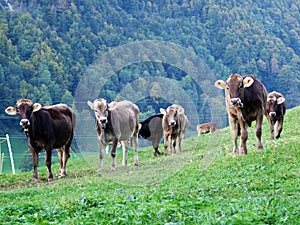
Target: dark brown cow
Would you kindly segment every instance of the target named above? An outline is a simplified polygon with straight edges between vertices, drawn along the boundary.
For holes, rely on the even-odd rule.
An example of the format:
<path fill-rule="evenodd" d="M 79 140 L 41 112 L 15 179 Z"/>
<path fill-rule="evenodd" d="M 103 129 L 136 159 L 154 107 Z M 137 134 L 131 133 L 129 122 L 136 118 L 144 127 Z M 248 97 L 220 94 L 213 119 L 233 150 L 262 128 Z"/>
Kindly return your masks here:
<path fill-rule="evenodd" d="M 242 154 L 247 154 L 247 150 L 246 143 L 248 137 L 247 126 L 251 126 L 252 121 L 256 120 L 256 135 L 258 142 L 257 147 L 260 152 L 263 148 L 261 141 L 262 129 L 262 125 L 263 117 L 266 105 L 267 95 L 266 89 L 262 83 L 254 76 L 247 76 L 243 77 L 238 74 L 233 74 L 229 76 L 226 82 L 222 80 L 215 81 L 215 86 L 221 89 L 225 89 L 226 101 L 226 107 L 228 114 L 229 119 L 231 136 L 232 136 L 234 144 L 233 153 L 235 154 L 239 152 L 237 141 L 237 136 L 240 135 L 241 141 L 240 149 Z"/>
<path fill-rule="evenodd" d="M 284 116 L 286 111 L 286 103 L 285 99 L 282 94 L 274 91 L 270 93 L 269 93 L 267 97 L 266 114 L 270 126 L 271 138 L 272 139 L 274 139 L 274 124 L 275 126 L 275 138 L 279 138 L 282 131 L 283 127 Z"/>
<path fill-rule="evenodd" d="M 164 116 L 163 117 L 162 122 L 164 141 L 164 153 L 166 156 L 167 152 L 166 153 L 167 149 L 170 143 L 170 149 L 171 153 L 176 153 L 176 146 L 178 152 L 181 152 L 181 142 L 185 134 L 187 126 L 188 126 L 188 121 L 187 117 L 184 113 L 184 109 L 179 105 L 174 104 L 170 106 L 166 109 L 167 110 L 161 108 L 160 111 Z"/>
<path fill-rule="evenodd" d="M 139 135 L 143 137 L 145 139 L 151 141 L 154 149 L 154 156 L 156 156 L 159 154 L 163 154 L 159 151 L 158 147 L 161 140 L 163 136 L 163 131 L 162 122 L 163 114 L 158 114 L 151 116 L 140 123 L 141 125 L 141 127 L 139 131 Z"/>
<path fill-rule="evenodd" d="M 137 146 L 138 142 L 139 122 L 138 120 L 139 116 L 139 109 L 136 105 L 129 101 L 125 101 L 115 102 L 108 104 L 105 99 L 101 98 L 94 101 L 95 102 L 88 101 L 87 103 L 94 112 L 96 119 L 96 128 L 99 142 L 98 146 L 100 151 L 100 163 L 99 170 L 103 170 L 104 150 L 104 146 L 112 142 L 112 151 L 111 149 L 112 164 L 111 169 L 114 170 L 116 169 L 116 149 L 118 142 L 121 142 L 123 150 L 123 160 L 122 162 L 123 166 L 127 166 L 127 155 L 128 151 L 127 146 L 128 142 L 133 145 L 134 153 L 134 165 L 138 166 L 138 155 Z"/>
<path fill-rule="evenodd" d="M 197 125 L 196 130 L 197 128 L 198 136 L 199 136 L 203 134 L 210 133 L 212 133 L 218 130 L 218 129 L 215 123 L 213 122 L 210 122 L 206 123 Z"/>
<path fill-rule="evenodd" d="M 53 175 L 51 169 L 51 158 L 53 149 L 57 149 L 60 165 L 60 173 L 59 177 L 66 177 L 66 167 L 67 161 L 70 156 L 70 148 L 73 138 L 76 120 L 76 116 L 73 110 L 64 104 L 60 104 L 51 106 L 43 107 L 38 103 L 33 104 L 31 100 L 26 99 L 22 99 L 16 102 L 16 107 L 10 107 L 6 108 L 5 112 L 10 115 L 14 115 L 18 114 L 20 119 L 20 124 L 25 132 L 28 140 L 30 149 L 32 154 L 34 170 L 33 177 L 34 181 L 38 179 L 38 154 L 42 149 L 46 149 L 46 165 L 48 169 L 48 181 L 53 180 Z"/>

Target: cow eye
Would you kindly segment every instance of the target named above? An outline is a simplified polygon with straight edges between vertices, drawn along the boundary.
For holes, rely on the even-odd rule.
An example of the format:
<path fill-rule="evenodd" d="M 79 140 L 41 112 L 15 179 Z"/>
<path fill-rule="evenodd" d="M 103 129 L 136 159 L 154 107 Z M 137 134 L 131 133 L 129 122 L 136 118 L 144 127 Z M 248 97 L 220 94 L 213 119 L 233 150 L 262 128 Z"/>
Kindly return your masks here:
<path fill-rule="evenodd" d="M 94 109 L 94 112 L 97 113 L 99 111 L 96 109 Z"/>

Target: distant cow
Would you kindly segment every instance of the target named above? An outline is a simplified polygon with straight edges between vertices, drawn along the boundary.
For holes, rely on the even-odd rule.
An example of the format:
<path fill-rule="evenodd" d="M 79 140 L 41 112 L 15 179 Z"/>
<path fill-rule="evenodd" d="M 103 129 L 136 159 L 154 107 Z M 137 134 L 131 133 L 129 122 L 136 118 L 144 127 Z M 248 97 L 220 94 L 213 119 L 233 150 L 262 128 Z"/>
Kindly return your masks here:
<path fill-rule="evenodd" d="M 138 142 L 139 122 L 139 109 L 136 105 L 129 101 L 114 102 L 111 104 L 107 104 L 106 100 L 102 98 L 94 100 L 94 102 L 88 101 L 87 103 L 94 112 L 96 119 L 96 128 L 98 137 L 100 154 L 100 164 L 99 169 L 102 170 L 103 168 L 104 151 L 104 147 L 112 141 L 112 151 L 111 149 L 112 164 L 111 169 L 114 170 L 116 169 L 116 148 L 119 141 L 122 143 L 123 153 L 123 160 L 122 162 L 123 166 L 127 166 L 127 154 L 128 152 L 127 145 L 129 141 L 132 145 L 134 150 L 134 165 L 138 166 L 138 155 L 137 146 Z"/>
<path fill-rule="evenodd" d="M 14 115 L 18 114 L 20 119 L 20 124 L 25 132 L 29 143 L 30 150 L 32 154 L 34 170 L 33 177 L 34 181 L 38 179 L 38 154 L 42 149 L 46 149 L 46 165 L 48 169 L 48 181 L 53 180 L 53 175 L 51 169 L 51 158 L 53 149 L 57 149 L 60 165 L 60 177 L 66 176 L 66 167 L 67 161 L 70 156 L 70 148 L 74 133 L 76 118 L 74 111 L 65 104 L 60 104 L 51 106 L 43 107 L 38 103 L 33 104 L 31 100 L 26 99 L 22 99 L 16 102 L 16 107 L 11 107 L 6 108 L 5 112 L 10 115 Z"/>
<path fill-rule="evenodd" d="M 181 151 L 181 141 L 185 135 L 186 129 L 188 125 L 188 121 L 187 117 L 184 113 L 184 109 L 179 105 L 174 104 L 170 106 L 166 109 L 167 110 L 161 108 L 160 111 L 164 116 L 163 117 L 162 122 L 164 141 L 164 153 L 166 156 L 166 151 L 170 143 L 170 149 L 171 153 L 176 153 L 176 148 L 180 153 Z"/>
<path fill-rule="evenodd" d="M 275 126 L 275 138 L 279 138 L 283 127 L 284 116 L 286 111 L 286 103 L 285 99 L 282 94 L 274 91 L 270 93 L 269 93 L 267 97 L 266 114 L 270 126 L 271 138 L 272 139 L 274 139 L 274 124 Z"/>
<path fill-rule="evenodd" d="M 215 123 L 213 122 L 210 122 L 206 123 L 197 125 L 196 130 L 197 128 L 198 136 L 199 136 L 203 134 L 210 133 L 212 133 L 218 130 L 218 129 Z"/>
<path fill-rule="evenodd" d="M 262 125 L 263 117 L 266 105 L 267 95 L 266 89 L 262 83 L 254 76 L 242 76 L 238 74 L 233 74 L 229 76 L 226 82 L 222 80 L 215 81 L 215 86 L 221 89 L 225 89 L 226 101 L 226 107 L 228 114 L 229 119 L 231 136 L 232 136 L 234 144 L 233 153 L 236 154 L 239 150 L 237 144 L 237 136 L 241 135 L 240 136 L 241 140 L 241 154 L 247 154 L 247 150 L 246 143 L 248 137 L 247 126 L 251 126 L 252 121 L 256 120 L 256 135 L 258 142 L 257 148 L 260 152 L 263 148 L 261 141 L 262 129 Z"/>
<path fill-rule="evenodd" d="M 157 114 L 152 116 L 139 123 L 141 124 L 141 128 L 139 131 L 139 135 L 143 137 L 145 139 L 151 141 L 154 149 L 154 156 L 156 156 L 159 154 L 163 154 L 159 151 L 158 147 L 161 140 L 163 136 L 163 131 L 162 122 L 163 114 Z"/>

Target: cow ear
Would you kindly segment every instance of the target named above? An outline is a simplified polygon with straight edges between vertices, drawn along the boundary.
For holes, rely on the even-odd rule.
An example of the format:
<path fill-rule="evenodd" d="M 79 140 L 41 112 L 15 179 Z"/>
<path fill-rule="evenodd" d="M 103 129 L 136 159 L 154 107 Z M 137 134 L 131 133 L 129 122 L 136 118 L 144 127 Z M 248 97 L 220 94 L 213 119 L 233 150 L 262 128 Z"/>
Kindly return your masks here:
<path fill-rule="evenodd" d="M 215 82 L 215 86 L 220 89 L 225 89 L 227 85 L 225 81 L 222 80 L 218 80 Z"/>
<path fill-rule="evenodd" d="M 113 101 L 109 103 L 108 106 L 109 111 L 110 110 L 114 110 L 116 108 L 117 104 L 117 102 Z"/>
<path fill-rule="evenodd" d="M 89 105 L 92 110 L 94 110 L 94 108 L 93 104 L 89 99 L 87 103 Z"/>
<path fill-rule="evenodd" d="M 178 110 L 178 114 L 184 114 L 184 109 L 183 108 L 179 108 Z"/>
<path fill-rule="evenodd" d="M 279 97 L 277 100 L 277 104 L 283 104 L 281 103 L 285 102 L 285 98 L 283 97 Z"/>
<path fill-rule="evenodd" d="M 244 87 L 249 87 L 253 84 L 254 80 L 252 77 L 246 77 L 243 79 L 243 83 Z"/>
<path fill-rule="evenodd" d="M 17 113 L 17 111 L 15 107 L 9 106 L 11 107 L 7 107 L 5 110 L 5 112 L 9 115 L 16 115 Z"/>
<path fill-rule="evenodd" d="M 160 112 L 164 115 L 166 115 L 166 113 L 165 109 L 161 108 L 160 107 Z"/>
<path fill-rule="evenodd" d="M 39 103 L 34 103 L 33 106 L 33 112 L 35 112 L 39 111 L 42 107 L 43 106 Z"/>

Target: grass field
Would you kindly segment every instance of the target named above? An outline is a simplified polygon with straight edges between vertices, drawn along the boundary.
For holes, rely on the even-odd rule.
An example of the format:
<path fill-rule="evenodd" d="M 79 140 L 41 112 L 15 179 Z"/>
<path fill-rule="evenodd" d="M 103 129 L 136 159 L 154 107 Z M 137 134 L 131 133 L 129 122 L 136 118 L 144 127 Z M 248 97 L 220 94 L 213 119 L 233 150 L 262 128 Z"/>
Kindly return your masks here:
<path fill-rule="evenodd" d="M 151 147 L 140 149 L 139 154 L 140 166 L 133 167 L 133 152 L 129 150 L 129 164 L 126 169 L 121 166 L 121 154 L 118 155 L 117 171 L 111 171 L 109 167 L 111 162 L 110 156 L 105 157 L 105 169 L 97 173 L 98 154 L 82 153 L 83 158 L 71 156 L 73 159 L 68 162 L 68 177 L 64 179 L 55 178 L 54 182 L 47 182 L 47 173 L 43 161 L 39 170 L 40 179 L 37 183 L 31 180 L 32 172 L 20 173 L 15 175 L 7 174 L 0 175 L 0 224 L 169 224 L 300 224 L 300 107 L 288 110 L 286 117 L 282 137 L 278 140 L 271 141 L 268 126 L 265 119 L 263 129 L 263 138 L 264 150 L 260 154 L 255 148 L 256 141 L 253 128 L 249 128 L 248 155 L 233 158 L 231 154 L 232 142 L 227 128 L 213 134 L 187 138 L 183 142 L 183 151 L 178 154 L 152 158 L 153 151 Z M 58 171 L 57 163 L 53 168 Z"/>

